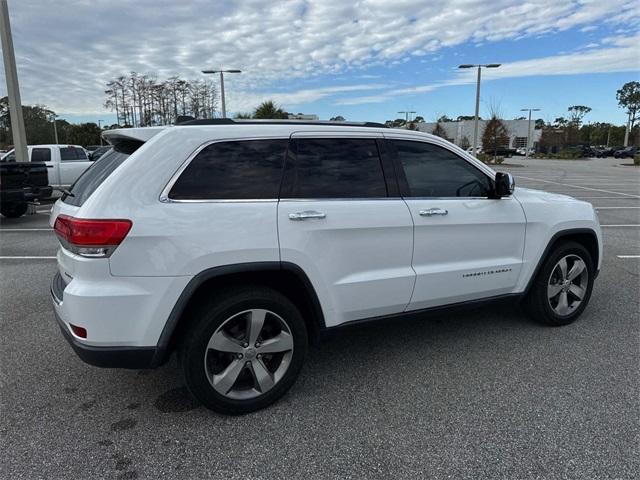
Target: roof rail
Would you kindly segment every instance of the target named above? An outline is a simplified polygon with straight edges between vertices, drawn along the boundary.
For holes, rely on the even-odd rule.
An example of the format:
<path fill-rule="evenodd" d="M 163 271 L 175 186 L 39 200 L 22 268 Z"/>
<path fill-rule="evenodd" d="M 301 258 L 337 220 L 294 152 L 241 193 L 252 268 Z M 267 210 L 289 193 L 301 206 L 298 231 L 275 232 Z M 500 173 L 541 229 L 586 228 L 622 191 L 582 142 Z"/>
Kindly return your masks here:
<path fill-rule="evenodd" d="M 265 124 L 269 125 L 274 124 L 303 125 L 339 126 L 361 127 L 382 128 L 389 128 L 382 123 L 372 122 L 347 122 L 325 121 L 290 120 L 282 119 L 284 120 L 272 119 L 263 120 L 257 119 L 241 119 L 217 118 L 215 119 L 196 119 L 177 122 L 176 125 L 183 126 L 208 125 L 228 125 L 257 124 Z"/>

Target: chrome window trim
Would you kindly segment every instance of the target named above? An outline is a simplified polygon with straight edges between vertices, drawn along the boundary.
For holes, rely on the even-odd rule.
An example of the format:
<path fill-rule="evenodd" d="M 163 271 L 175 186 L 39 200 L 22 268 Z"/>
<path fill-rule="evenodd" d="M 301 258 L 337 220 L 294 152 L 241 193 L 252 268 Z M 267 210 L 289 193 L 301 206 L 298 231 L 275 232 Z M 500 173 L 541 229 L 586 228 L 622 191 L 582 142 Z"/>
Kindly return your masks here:
<path fill-rule="evenodd" d="M 276 136 L 245 137 L 223 138 L 205 142 L 199 146 L 192 152 L 171 177 L 161 192 L 158 200 L 163 203 L 238 203 L 261 202 L 272 202 L 279 199 L 170 199 L 169 194 L 175 183 L 197 155 L 203 150 L 209 146 L 216 143 L 258 140 L 290 140 L 290 136 L 283 136 L 280 135 Z"/>
<path fill-rule="evenodd" d="M 402 197 L 340 197 L 300 198 L 291 198 L 287 197 L 278 199 L 282 202 L 311 202 L 334 201 L 383 201 L 396 200 L 394 201 L 402 200 Z"/>
<path fill-rule="evenodd" d="M 478 196 L 470 197 L 429 197 L 422 196 L 418 197 L 403 197 L 404 200 L 462 200 L 500 200 L 498 199 L 485 196 L 477 197 Z M 502 198 L 507 198 L 506 196 Z"/>

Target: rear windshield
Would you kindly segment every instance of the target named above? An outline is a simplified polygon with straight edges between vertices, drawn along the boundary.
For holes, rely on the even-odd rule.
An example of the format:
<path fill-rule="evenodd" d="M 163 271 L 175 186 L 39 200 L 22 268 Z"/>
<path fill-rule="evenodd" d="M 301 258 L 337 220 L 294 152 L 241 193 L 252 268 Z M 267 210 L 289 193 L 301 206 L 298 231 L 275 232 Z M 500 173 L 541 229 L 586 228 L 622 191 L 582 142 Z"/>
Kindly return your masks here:
<path fill-rule="evenodd" d="M 71 195 L 63 194 L 62 201 L 67 204 L 77 206 L 81 206 L 108 177 L 120 165 L 134 152 L 144 143 L 137 141 L 126 141 L 119 143 L 111 150 L 103 155 L 88 168 L 77 180 L 70 188 Z"/>

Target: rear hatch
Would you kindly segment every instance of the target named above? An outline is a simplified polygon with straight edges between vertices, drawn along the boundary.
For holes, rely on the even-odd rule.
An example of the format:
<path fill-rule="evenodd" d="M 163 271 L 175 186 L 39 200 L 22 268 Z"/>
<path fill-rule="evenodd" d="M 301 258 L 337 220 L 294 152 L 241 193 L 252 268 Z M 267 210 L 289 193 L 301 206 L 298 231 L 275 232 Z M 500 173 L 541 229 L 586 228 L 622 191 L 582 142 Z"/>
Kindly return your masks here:
<path fill-rule="evenodd" d="M 82 218 L 81 209 L 84 204 L 99 187 L 104 183 L 107 178 L 150 138 L 163 129 L 145 128 L 140 129 L 112 130 L 103 134 L 104 138 L 112 145 L 112 149 L 99 158 L 84 172 L 61 198 L 54 204 L 49 221 L 51 226 L 55 228 L 56 220 L 60 215 L 73 219 Z M 108 274 L 108 260 L 104 257 L 86 255 L 87 256 L 71 253 L 68 242 L 65 248 L 58 250 L 58 265 L 60 273 L 66 281 L 70 281 L 76 274 L 85 273 L 103 275 Z M 65 239 L 60 238 L 61 243 L 65 243 Z"/>

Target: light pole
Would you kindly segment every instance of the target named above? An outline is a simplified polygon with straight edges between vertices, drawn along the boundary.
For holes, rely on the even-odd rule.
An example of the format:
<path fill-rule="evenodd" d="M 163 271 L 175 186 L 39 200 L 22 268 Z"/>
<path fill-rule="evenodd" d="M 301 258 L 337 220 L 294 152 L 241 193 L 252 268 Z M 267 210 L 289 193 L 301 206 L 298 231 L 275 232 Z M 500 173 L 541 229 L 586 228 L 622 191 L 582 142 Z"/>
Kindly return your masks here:
<path fill-rule="evenodd" d="M 222 118 L 226 118 L 225 92 L 224 91 L 224 73 L 241 73 L 241 70 L 235 69 L 230 69 L 226 70 L 203 70 L 202 73 L 205 74 L 211 74 L 220 73 L 221 102 L 222 114 Z"/>
<path fill-rule="evenodd" d="M 405 122 L 407 123 L 409 122 L 409 118 L 410 114 L 414 114 L 417 112 L 415 111 L 398 111 L 397 113 L 401 114 L 405 114 Z"/>
<path fill-rule="evenodd" d="M 101 123 L 105 120 L 99 119 L 98 120 L 98 125 L 100 132 L 100 144 L 102 147 L 103 143 L 103 140 L 101 134 Z"/>
<path fill-rule="evenodd" d="M 55 144 L 57 145 L 59 144 L 58 137 L 56 120 L 57 116 L 56 114 L 52 114 L 51 118 L 53 123 L 54 131 Z"/>
<path fill-rule="evenodd" d="M 540 111 L 540 109 L 538 108 L 524 108 L 519 111 L 528 111 L 528 124 L 527 141 L 525 159 L 528 159 L 531 141 L 531 112 L 534 111 Z"/>
<path fill-rule="evenodd" d="M 497 68 L 501 66 L 501 64 L 461 64 L 458 68 L 464 69 L 473 68 L 477 68 L 477 86 L 476 91 L 475 114 L 474 122 L 473 149 L 473 154 L 475 157 L 477 150 L 478 133 L 479 113 L 480 89 L 481 77 L 481 71 L 482 67 L 489 68 Z"/>
<path fill-rule="evenodd" d="M 20 95 L 18 80 L 8 8 L 7 0 L 0 0 L 0 43 L 2 47 L 4 66 L 7 88 L 9 109 L 16 162 L 29 162 L 23 114 Z"/>

